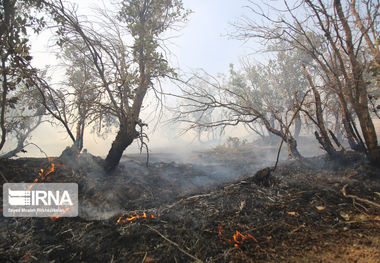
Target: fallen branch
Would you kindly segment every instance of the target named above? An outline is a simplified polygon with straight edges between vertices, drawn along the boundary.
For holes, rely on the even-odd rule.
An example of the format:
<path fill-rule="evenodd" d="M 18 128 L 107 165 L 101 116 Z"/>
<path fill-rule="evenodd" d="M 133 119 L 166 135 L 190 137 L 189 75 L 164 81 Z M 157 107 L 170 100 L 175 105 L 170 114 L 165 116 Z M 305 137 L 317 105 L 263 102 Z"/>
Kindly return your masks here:
<path fill-rule="evenodd" d="M 178 244 L 171 240 L 166 237 L 157 230 L 153 228 L 148 225 L 142 224 L 151 230 L 156 233 L 168 242 L 179 249 L 181 252 L 195 260 L 195 262 L 199 263 L 203 262 L 201 260 L 190 254 L 181 248 Z"/>
<path fill-rule="evenodd" d="M 374 202 L 366 199 L 364 199 L 354 195 L 350 195 L 346 193 L 346 189 L 348 185 L 347 183 L 346 185 L 344 185 L 342 189 L 341 190 L 341 191 L 344 196 L 344 197 L 348 198 L 352 198 L 353 200 L 357 200 L 367 204 L 370 205 L 374 206 L 378 208 L 380 208 L 380 204 Z"/>

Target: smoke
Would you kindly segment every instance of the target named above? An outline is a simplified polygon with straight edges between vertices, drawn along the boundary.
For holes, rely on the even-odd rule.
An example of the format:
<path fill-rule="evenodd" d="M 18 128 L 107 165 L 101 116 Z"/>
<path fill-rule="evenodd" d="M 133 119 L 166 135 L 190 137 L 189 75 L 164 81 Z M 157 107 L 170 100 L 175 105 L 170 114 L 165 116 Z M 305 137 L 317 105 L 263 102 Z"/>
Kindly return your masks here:
<path fill-rule="evenodd" d="M 159 153 L 151 154 L 149 166 L 146 166 L 146 155 L 130 154 L 123 158 L 118 168 L 113 175 L 109 176 L 102 173 L 97 163 L 87 156 L 81 156 L 81 161 L 75 165 L 77 169 L 82 166 L 81 170 L 88 170 L 80 188 L 81 200 L 79 212 L 81 217 L 89 219 L 106 219 L 111 218 L 124 211 L 145 210 L 150 209 L 173 202 L 180 198 L 199 193 L 203 193 L 224 183 L 236 180 L 243 177 L 249 171 L 257 170 L 259 168 L 247 165 L 243 167 L 224 160 L 213 159 L 213 152 L 194 152 L 183 149 L 183 151 L 174 153 Z"/>
<path fill-rule="evenodd" d="M 81 201 L 79 211 L 80 217 L 95 220 L 102 220 L 112 218 L 130 211 L 144 211 L 161 207 L 166 204 L 174 203 L 179 199 L 193 195 L 206 193 L 227 184 L 241 180 L 254 175 L 257 171 L 269 166 L 273 166 L 276 159 L 279 142 L 274 142 L 272 146 L 259 140 L 254 143 L 247 143 L 238 147 L 228 146 L 221 146 L 205 149 L 205 147 L 190 147 L 162 148 L 158 151 L 150 152 L 149 157 L 149 165 L 147 166 L 147 154 L 128 153 L 123 157 L 116 171 L 111 175 L 106 175 L 102 168 L 102 159 L 83 152 L 77 161 L 73 161 L 74 158 L 69 156 L 65 161 L 72 170 L 76 171 L 75 176 L 81 178 L 79 192 Z M 311 140 L 303 138 L 301 152 L 308 148 L 312 149 L 317 147 L 307 145 Z M 288 151 L 285 143 L 280 156 L 282 160 L 288 159 Z"/>

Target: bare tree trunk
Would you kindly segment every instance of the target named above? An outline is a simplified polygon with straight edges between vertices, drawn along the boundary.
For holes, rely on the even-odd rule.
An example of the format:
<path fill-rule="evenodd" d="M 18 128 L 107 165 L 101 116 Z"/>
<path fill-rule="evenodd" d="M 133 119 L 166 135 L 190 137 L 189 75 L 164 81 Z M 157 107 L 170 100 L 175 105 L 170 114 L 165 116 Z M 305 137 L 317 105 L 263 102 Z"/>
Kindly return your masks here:
<path fill-rule="evenodd" d="M 85 123 L 83 119 L 80 119 L 77 124 L 76 131 L 76 136 L 74 144 L 80 152 L 83 148 L 84 140 L 84 131 Z"/>
<path fill-rule="evenodd" d="M 6 139 L 6 134 L 7 132 L 5 124 L 5 117 L 6 105 L 8 90 L 7 75 L 6 71 L 5 58 L 3 58 L 2 61 L 2 73 L 3 77 L 2 84 L 2 89 L 1 108 L 0 120 L 1 132 L 2 132 L 1 137 L 0 146 L 0 150 L 2 149 L 5 143 Z"/>
<path fill-rule="evenodd" d="M 315 134 L 317 139 L 323 148 L 330 156 L 334 156 L 336 155 L 336 151 L 332 144 L 327 131 L 324 121 L 323 116 L 323 112 L 321 98 L 320 94 L 314 84 L 309 73 L 304 65 L 302 65 L 302 67 L 308 80 L 313 92 L 315 100 L 315 106 L 317 122 L 317 125 L 320 131 L 320 135 L 316 132 Z"/>
<path fill-rule="evenodd" d="M 301 130 L 302 126 L 302 122 L 299 114 L 298 113 L 294 121 L 296 123 L 294 123 L 295 125 L 294 138 L 297 140 L 299 137 Z"/>
<path fill-rule="evenodd" d="M 297 141 L 293 138 L 292 137 L 288 139 L 288 143 L 289 143 L 290 150 L 292 154 L 295 159 L 302 159 L 302 155 L 299 153 L 297 145 Z"/>
<path fill-rule="evenodd" d="M 380 150 L 378 144 L 376 132 L 369 112 L 368 103 L 367 85 L 363 78 L 363 68 L 357 58 L 355 52 L 351 29 L 345 16 L 343 10 L 340 0 L 334 0 L 334 6 L 343 27 L 346 37 L 346 50 L 352 69 L 352 76 L 347 86 L 345 86 L 347 95 L 348 95 L 359 120 L 362 132 L 368 151 L 371 164 L 378 166 L 380 166 Z"/>
<path fill-rule="evenodd" d="M 270 132 L 268 128 L 267 128 L 269 132 L 268 134 L 269 140 L 270 145 L 274 145 L 276 144 L 276 140 L 275 133 Z M 271 115 L 269 121 L 269 125 L 274 129 L 276 129 L 275 124 L 275 119 L 271 113 Z M 265 125 L 266 127 L 268 126 L 266 125 Z"/>
<path fill-rule="evenodd" d="M 330 129 L 329 131 L 330 135 L 337 146 L 340 150 L 341 151 L 345 151 L 344 147 L 342 146 L 339 140 Z"/>
<path fill-rule="evenodd" d="M 364 152 L 365 149 L 361 146 L 358 139 L 355 135 L 355 133 L 351 125 L 351 119 L 350 114 L 348 110 L 347 104 L 345 99 L 344 99 L 342 94 L 338 94 L 338 99 L 340 106 L 341 116 L 343 125 L 345 130 L 346 136 L 347 139 L 351 149 L 355 151 L 362 152 Z"/>
<path fill-rule="evenodd" d="M 340 143 L 342 142 L 342 138 L 341 123 L 341 115 L 339 109 L 339 105 L 338 105 L 334 107 L 335 115 L 335 124 L 334 131 L 336 136 L 336 140 Z"/>
<path fill-rule="evenodd" d="M 297 141 L 292 137 L 290 133 L 285 134 L 279 130 L 276 129 L 272 127 L 269 121 L 263 117 L 261 118 L 264 123 L 265 126 L 269 132 L 271 134 L 279 136 L 284 141 L 288 143 L 291 153 L 292 154 L 294 158 L 299 159 L 303 158 L 301 154 L 299 152 L 297 146 Z"/>
<path fill-rule="evenodd" d="M 135 129 L 135 124 L 125 121 L 126 122 L 120 123 L 120 127 L 116 137 L 112 144 L 111 148 L 105 160 L 104 168 L 107 173 L 111 173 L 115 170 L 119 163 L 125 149 L 137 138 L 139 134 Z"/>
<path fill-rule="evenodd" d="M 368 104 L 364 105 L 360 105 L 362 106 L 356 110 L 356 111 L 358 117 L 362 132 L 367 148 L 368 151 L 371 164 L 376 166 L 380 166 L 380 150 L 378 145 L 377 136 L 368 108 Z"/>

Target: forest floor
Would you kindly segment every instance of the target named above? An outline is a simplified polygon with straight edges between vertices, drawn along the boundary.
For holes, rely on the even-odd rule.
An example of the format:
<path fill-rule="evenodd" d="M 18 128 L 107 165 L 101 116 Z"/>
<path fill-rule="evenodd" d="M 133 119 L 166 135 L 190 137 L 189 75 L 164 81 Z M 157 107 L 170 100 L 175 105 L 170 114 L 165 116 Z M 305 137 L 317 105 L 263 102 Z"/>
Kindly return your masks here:
<path fill-rule="evenodd" d="M 274 172 L 264 168 L 269 164 L 257 159 L 260 153 L 237 150 L 218 150 L 193 154 L 189 163 L 164 162 L 156 161 L 145 167 L 143 162 L 132 158 L 125 159 L 115 173 L 110 176 L 103 175 L 99 166 L 102 160 L 87 154 L 78 157 L 55 159 L 35 159 L 0 160 L 0 170 L 5 181 L 12 182 L 33 182 L 41 168 L 46 172 L 55 163 L 55 170 L 39 182 L 78 182 L 80 204 L 79 217 L 72 218 L 62 217 L 57 219 L 41 218 L 18 218 L 0 217 L 0 262 L 211 262 L 380 262 L 380 170 L 369 166 L 363 156 L 348 151 L 339 162 L 330 160 L 325 156 L 308 158 L 303 161 L 283 161 Z"/>

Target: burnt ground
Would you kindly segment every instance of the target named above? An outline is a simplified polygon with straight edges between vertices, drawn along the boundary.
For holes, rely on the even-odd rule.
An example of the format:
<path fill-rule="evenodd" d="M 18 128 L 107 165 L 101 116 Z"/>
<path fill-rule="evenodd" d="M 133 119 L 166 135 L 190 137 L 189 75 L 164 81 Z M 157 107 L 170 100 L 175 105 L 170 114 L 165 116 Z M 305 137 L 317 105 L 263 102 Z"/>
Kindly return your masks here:
<path fill-rule="evenodd" d="M 56 170 L 39 181 L 54 182 L 77 182 L 79 186 L 80 216 L 75 218 L 0 218 L 0 262 L 194 262 L 198 261 L 209 262 L 380 262 L 380 170 L 368 165 L 363 156 L 348 151 L 339 162 L 330 160 L 325 156 L 309 158 L 303 161 L 284 161 L 273 173 L 268 169 L 259 170 L 267 164 L 255 161 L 255 156 L 246 151 L 215 151 L 193 154 L 192 163 L 154 162 L 148 167 L 138 160 L 131 158 L 125 159 L 116 172 L 110 176 L 103 175 L 98 165 L 103 160 L 84 154 L 77 159 L 34 159 L 0 160 L 0 168 L 3 178 L 11 182 L 33 182 L 42 167 L 45 175 L 54 162 Z"/>

